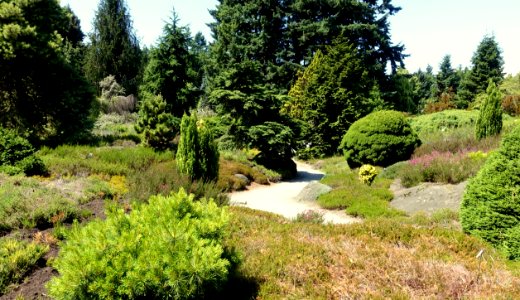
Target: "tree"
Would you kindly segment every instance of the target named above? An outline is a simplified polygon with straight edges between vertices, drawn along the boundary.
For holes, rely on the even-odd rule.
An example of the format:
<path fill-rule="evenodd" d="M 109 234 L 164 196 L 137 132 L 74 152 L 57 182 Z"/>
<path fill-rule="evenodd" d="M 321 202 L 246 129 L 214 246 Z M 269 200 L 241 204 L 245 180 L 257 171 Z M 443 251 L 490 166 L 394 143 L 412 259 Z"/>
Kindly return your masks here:
<path fill-rule="evenodd" d="M 193 44 L 188 27 L 179 26 L 179 20 L 177 15 L 174 11 L 170 22 L 164 26 L 162 35 L 159 39 L 159 44 L 150 51 L 150 59 L 145 69 L 144 74 L 143 83 L 139 89 L 144 92 L 162 96 L 168 105 L 168 111 L 178 118 L 182 117 L 186 113 L 192 108 L 196 106 L 197 97 L 200 93 L 200 81 L 196 78 L 198 75 L 196 69 L 191 66 L 198 57 L 190 53 L 190 46 Z M 193 67 L 201 67 L 199 64 Z"/>
<path fill-rule="evenodd" d="M 414 86 L 414 103 L 417 103 L 417 112 L 423 112 L 424 108 L 428 103 L 435 102 L 439 90 L 436 78 L 433 73 L 433 68 L 429 65 L 428 65 L 425 72 L 419 69 L 412 77 L 412 81 Z"/>
<path fill-rule="evenodd" d="M 299 120 L 302 126 L 300 136 L 298 137 L 299 155 L 304 156 L 319 157 L 336 153 L 342 137 L 352 123 L 375 109 L 383 106 L 384 104 L 379 95 L 377 84 L 368 74 L 360 57 L 353 46 L 344 41 L 337 41 L 334 45 L 326 48 L 326 56 L 318 51 L 308 68 L 303 72 L 289 92 L 289 99 L 284 105 L 282 111 Z"/>
<path fill-rule="evenodd" d="M 160 95 L 156 96 L 149 94 L 144 94 L 144 100 L 140 103 L 139 117 L 135 126 L 136 132 L 140 134 L 142 133 L 147 144 L 154 149 L 162 151 L 163 150 L 171 149 L 173 144 L 173 140 L 178 132 L 178 120 L 166 110 L 167 105 L 165 100 Z"/>
<path fill-rule="evenodd" d="M 96 84 L 109 75 L 114 75 L 121 84 L 129 94 L 137 94 L 137 88 L 141 79 L 142 67 L 141 63 L 142 59 L 138 40 L 133 31 L 131 18 L 125 0 L 100 0 L 93 24 L 93 32 L 89 35 L 90 43 L 87 51 L 85 65 L 85 71 L 88 79 L 94 84 Z"/>
<path fill-rule="evenodd" d="M 199 156 L 201 168 L 201 172 L 200 177 L 206 181 L 210 181 L 218 179 L 219 167 L 219 158 L 220 156 L 217 143 L 215 142 L 214 137 L 211 130 L 203 123 L 199 130 Z"/>
<path fill-rule="evenodd" d="M 480 109 L 480 113 L 476 123 L 476 136 L 478 140 L 482 139 L 486 137 L 495 135 L 499 134 L 502 128 L 502 95 L 495 83 L 490 78 L 488 87 L 486 93 L 486 97 Z"/>
<path fill-rule="evenodd" d="M 496 84 L 498 85 L 502 82 L 504 74 L 503 69 L 504 62 L 501 51 L 498 44 L 495 40 L 495 36 L 485 36 L 478 47 L 472 58 L 472 68 L 462 82 L 460 92 L 458 93 L 459 101 L 465 102 L 466 105 L 473 101 L 477 95 L 486 91 L 486 88 L 490 79 Z"/>
<path fill-rule="evenodd" d="M 439 71 L 437 75 L 437 82 L 440 93 L 456 93 L 460 82 L 460 78 L 456 75 L 458 75 L 456 71 L 452 68 L 451 61 L 451 55 L 445 55 L 442 60 L 439 66 Z"/>
<path fill-rule="evenodd" d="M 76 17 L 69 9 L 60 7 L 58 1 L 10 0 L 0 2 L 0 123 L 3 127 L 14 128 L 21 132 L 29 132 L 31 141 L 53 143 L 68 141 L 77 141 L 85 136 L 93 124 L 90 114 L 94 98 L 92 89 L 83 76 L 78 63 L 80 51 L 83 36 Z"/>

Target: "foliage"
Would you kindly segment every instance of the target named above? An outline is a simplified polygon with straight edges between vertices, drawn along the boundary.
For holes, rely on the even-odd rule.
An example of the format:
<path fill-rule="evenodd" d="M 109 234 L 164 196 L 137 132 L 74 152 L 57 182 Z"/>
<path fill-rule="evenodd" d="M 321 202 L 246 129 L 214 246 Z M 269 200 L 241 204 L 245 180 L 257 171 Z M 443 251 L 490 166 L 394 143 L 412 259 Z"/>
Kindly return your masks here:
<path fill-rule="evenodd" d="M 410 123 L 415 132 L 422 138 L 427 138 L 427 136 L 436 132 L 445 132 L 454 129 L 470 126 L 474 126 L 478 117 L 478 111 L 456 110 L 446 110 L 440 112 L 418 116 L 410 119 Z"/>
<path fill-rule="evenodd" d="M 18 134 L 15 130 L 5 129 L 0 127 L 0 170 L 9 174 L 13 174 L 24 173 L 29 176 L 38 175 L 47 175 L 47 169 L 44 163 L 39 158 L 34 155 L 35 150 L 29 142 L 29 141 Z"/>
<path fill-rule="evenodd" d="M 82 213 L 75 202 L 67 198 L 58 190 L 51 187 L 47 187 L 34 179 L 17 176 L 9 177 L 0 173 L 0 232 L 7 231 L 18 228 L 45 228 L 52 227 L 55 223 L 52 218 L 60 214 L 62 221 L 71 221 L 80 217 Z"/>
<path fill-rule="evenodd" d="M 5 294 L 11 284 L 15 284 L 21 281 L 27 272 L 33 269 L 39 260 L 45 255 L 48 250 L 48 246 L 44 246 L 34 243 L 28 243 L 24 241 L 19 241 L 9 237 L 0 237 L 0 294 Z"/>
<path fill-rule="evenodd" d="M 286 111 L 290 117 L 299 119 L 302 127 L 298 139 L 299 157 L 322 157 L 336 152 L 343 134 L 353 122 L 377 108 L 383 106 L 382 100 L 376 96 L 378 89 L 374 82 L 369 76 L 361 58 L 353 47 L 345 42 L 337 41 L 333 46 L 328 47 L 325 56 L 318 51 L 313 60 L 289 92 L 289 100 L 285 103 L 282 111 Z"/>
<path fill-rule="evenodd" d="M 465 107 L 474 100 L 478 94 L 486 92 L 486 89 L 490 80 L 499 85 L 502 81 L 504 76 L 503 71 L 504 62 L 500 48 L 494 36 L 484 36 L 472 58 L 472 67 L 468 75 L 462 80 L 458 95 L 459 101 L 463 102 Z"/>
<path fill-rule="evenodd" d="M 199 131 L 199 155 L 201 170 L 201 178 L 205 181 L 214 181 L 218 179 L 219 173 L 219 161 L 220 155 L 217 144 L 210 128 L 204 124 L 201 124 Z"/>
<path fill-rule="evenodd" d="M 318 204 L 324 208 L 331 209 L 346 209 L 346 213 L 356 216 L 367 218 L 386 216 L 393 216 L 402 215 L 403 213 L 390 207 L 388 202 L 394 197 L 389 189 L 391 180 L 381 178 L 377 177 L 372 185 L 368 186 L 359 180 L 357 172 L 351 171 L 344 162 L 338 163 L 335 158 L 326 159 L 323 167 L 326 172 L 325 176 L 320 182 L 331 187 L 331 191 L 325 194 L 320 195 L 318 199 Z"/>
<path fill-rule="evenodd" d="M 79 58 L 73 57 L 72 52 L 80 51 L 83 35 L 76 18 L 70 9 L 60 7 L 59 1 L 10 0 L 0 2 L 0 80 L 0 126 L 16 129 L 20 132 L 30 132 L 30 140 L 50 143 L 79 140 L 85 136 L 92 125 L 91 110 L 94 99 L 91 87 L 86 81 L 81 72 Z"/>
<path fill-rule="evenodd" d="M 101 145 L 104 142 L 111 144 L 115 144 L 119 143 L 122 145 L 134 145 L 141 142 L 141 137 L 135 132 L 135 126 L 138 116 L 135 112 L 131 114 L 126 114 L 122 115 L 116 114 L 100 114 L 95 123 L 92 132 L 94 138 L 99 140 Z"/>
<path fill-rule="evenodd" d="M 396 73 L 391 75 L 390 80 L 393 87 L 393 92 L 388 95 L 388 100 L 391 104 L 393 108 L 398 111 L 401 111 L 410 113 L 414 113 L 418 112 L 418 104 L 414 96 L 415 83 L 412 79 L 412 77 L 406 69 L 399 68 Z"/>
<path fill-rule="evenodd" d="M 325 226 L 317 224 L 294 223 L 276 215 L 240 207 L 231 207 L 231 234 L 226 244 L 236 248 L 244 257 L 238 273 L 242 280 L 231 285 L 232 296 L 242 299 L 260 298 L 265 299 L 278 299 L 292 297 L 299 299 L 315 299 L 368 298 L 372 299 L 467 298 L 481 299 L 486 298 L 517 298 L 520 294 L 519 277 L 514 268 L 510 269 L 502 256 L 477 238 L 466 235 L 452 226 L 452 214 L 445 216 L 421 216 L 420 220 L 401 217 L 389 219 L 383 218 L 370 219 L 346 226 Z M 480 249 L 485 249 L 483 258 L 474 258 Z"/>
<path fill-rule="evenodd" d="M 437 101 L 427 103 L 425 107 L 424 108 L 424 112 L 425 114 L 429 114 L 443 111 L 447 110 L 451 110 L 456 108 L 456 104 L 453 102 L 454 94 L 452 93 L 447 92 L 443 92 Z"/>
<path fill-rule="evenodd" d="M 451 55 L 445 55 L 442 60 L 439 66 L 439 71 L 437 75 L 437 83 L 440 93 L 451 93 L 456 94 L 460 83 L 461 78 L 459 77 L 457 72 L 452 68 L 451 61 Z"/>
<path fill-rule="evenodd" d="M 413 94 L 414 96 L 414 103 L 416 103 L 418 112 L 422 112 L 427 104 L 436 101 L 436 98 L 439 92 L 439 90 L 436 78 L 433 73 L 433 69 L 429 64 L 424 72 L 420 69 L 412 75 L 411 79 L 410 79 L 414 88 Z"/>
<path fill-rule="evenodd" d="M 378 174 L 378 173 L 377 169 L 373 166 L 368 164 L 365 164 L 360 167 L 358 172 L 359 178 L 363 183 L 367 185 L 371 185 Z"/>
<path fill-rule="evenodd" d="M 168 112 L 166 100 L 164 100 L 162 96 L 155 96 L 144 92 L 144 100 L 140 103 L 138 119 L 135 125 L 136 132 L 144 135 L 144 139 L 147 144 L 154 149 L 163 151 L 172 148 L 173 144 L 173 140 L 178 132 L 178 119 Z"/>
<path fill-rule="evenodd" d="M 201 177 L 201 163 L 199 154 L 200 152 L 200 146 L 197 125 L 197 117 L 194 115 L 189 116 L 185 114 L 182 118 L 180 128 L 180 138 L 176 155 L 176 160 L 178 169 L 181 173 L 186 175 L 194 180 Z"/>
<path fill-rule="evenodd" d="M 61 276 L 52 279 L 48 287 L 51 296 L 60 299 L 103 298 L 123 298 L 134 299 L 143 297 L 185 299 L 200 297 L 213 288 L 219 288 L 227 278 L 230 262 L 225 258 L 227 254 L 222 244 L 229 218 L 225 210 L 219 208 L 210 200 L 194 201 L 194 197 L 181 190 L 177 193 L 169 196 L 152 196 L 147 205 L 140 205 L 127 215 L 121 210 L 110 211 L 105 221 L 96 220 L 82 227 L 76 225 L 71 231 L 54 264 Z"/>
<path fill-rule="evenodd" d="M 520 114 L 520 95 L 507 95 L 509 96 L 505 96 L 503 101 L 502 102 L 502 107 L 503 111 L 511 116 L 519 116 Z"/>
<path fill-rule="evenodd" d="M 469 184 L 466 189 L 461 206 L 461 223 L 464 231 L 480 237 L 498 247 L 505 246 L 511 259 L 520 259 L 518 255 L 518 243 L 508 242 L 508 238 L 517 238 L 519 222 L 518 217 L 520 213 L 520 202 L 518 196 L 520 189 L 520 127 L 518 126 L 505 136 L 499 149 L 489 157 L 484 166 Z"/>
<path fill-rule="evenodd" d="M 298 213 L 294 221 L 298 223 L 307 223 L 318 224 L 322 224 L 324 221 L 323 213 L 313 210 L 307 210 L 300 213 Z"/>
<path fill-rule="evenodd" d="M 118 114 L 122 115 L 131 113 L 135 109 L 136 105 L 136 98 L 133 94 L 125 97 L 125 89 L 116 82 L 115 76 L 109 75 L 99 82 L 99 86 L 101 89 L 101 95 L 99 98 L 100 108 L 103 113 L 112 114 Z"/>
<path fill-rule="evenodd" d="M 200 76 L 194 68 L 198 57 L 189 52 L 192 41 L 188 27 L 179 26 L 179 19 L 175 11 L 169 22 L 165 24 L 162 35 L 159 39 L 157 46 L 151 49 L 149 60 L 144 71 L 143 83 L 140 87 L 141 92 L 157 95 L 161 95 L 166 103 L 165 112 L 169 113 L 176 117 L 180 118 L 191 109 L 195 107 L 197 99 L 200 93 L 199 89 L 201 80 L 196 77 Z"/>
<path fill-rule="evenodd" d="M 494 82 L 490 80 L 489 85 L 486 92 L 487 96 L 480 110 L 479 118 L 477 119 L 475 132 L 478 140 L 485 138 L 489 136 L 497 135 L 501 132 L 503 123 L 502 116 L 502 110 L 501 106 L 502 100 L 502 96 L 500 92 Z"/>
<path fill-rule="evenodd" d="M 457 153 L 432 151 L 432 153 L 415 157 L 408 161 L 399 171 L 399 175 L 402 185 L 406 187 L 414 186 L 422 182 L 433 182 L 453 184 L 457 184 L 470 178 L 477 174 L 483 164 L 485 163 L 487 155 L 482 152 L 459 152 Z"/>
<path fill-rule="evenodd" d="M 142 54 L 140 49 L 138 40 L 133 31 L 131 17 L 125 0 L 103 0 L 99 2 L 93 24 L 93 31 L 89 36 L 90 43 L 87 50 L 85 61 L 85 71 L 88 79 L 95 85 L 109 75 L 113 75 L 128 94 L 137 94 L 137 87 L 140 81 L 142 69 Z"/>
<path fill-rule="evenodd" d="M 394 111 L 379 111 L 371 114 L 355 122 L 349 129 L 343 138 L 341 148 L 350 167 L 357 167 L 363 164 L 370 164 L 382 166 L 387 166 L 399 161 L 405 160 L 410 157 L 415 148 L 419 146 L 421 142 L 402 113 Z"/>

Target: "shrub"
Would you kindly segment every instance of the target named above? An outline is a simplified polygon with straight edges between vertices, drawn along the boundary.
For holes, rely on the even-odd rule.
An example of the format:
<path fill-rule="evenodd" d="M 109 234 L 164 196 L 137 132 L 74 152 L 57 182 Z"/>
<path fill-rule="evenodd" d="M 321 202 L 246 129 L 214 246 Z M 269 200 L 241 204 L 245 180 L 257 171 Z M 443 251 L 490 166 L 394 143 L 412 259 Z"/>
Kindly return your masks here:
<path fill-rule="evenodd" d="M 324 221 L 324 214 L 318 211 L 312 210 L 309 209 L 297 214 L 297 215 L 294 221 L 297 222 L 301 223 L 322 224 Z"/>
<path fill-rule="evenodd" d="M 200 173 L 199 146 L 200 148 L 197 126 L 197 119 L 195 115 L 187 116 L 189 115 L 184 114 L 181 121 L 180 130 L 180 138 L 176 155 L 176 159 L 178 170 L 182 173 L 187 175 L 193 179 L 199 178 Z"/>
<path fill-rule="evenodd" d="M 516 116 L 520 115 L 520 95 L 508 95 L 503 99 L 502 103 L 502 107 L 503 111 L 511 116 Z"/>
<path fill-rule="evenodd" d="M 174 117 L 171 113 L 167 112 L 167 104 L 161 95 L 157 96 L 146 94 L 145 95 L 144 101 L 140 104 L 139 117 L 135 126 L 136 132 L 144 135 L 145 142 L 151 147 L 158 150 L 172 149 L 173 141 L 177 133 L 178 123 L 178 119 Z"/>
<path fill-rule="evenodd" d="M 208 127 L 203 124 L 199 131 L 199 155 L 201 170 L 201 179 L 208 181 L 213 181 L 218 179 L 219 171 L 219 158 L 220 156 L 217 143 L 215 141 L 212 132 Z"/>
<path fill-rule="evenodd" d="M 478 117 L 478 111 L 473 111 L 459 110 L 453 109 L 430 114 L 417 116 L 410 119 L 410 123 L 415 132 L 420 136 L 421 140 L 428 135 L 439 131 L 444 132 L 453 129 L 474 126 Z"/>
<path fill-rule="evenodd" d="M 371 185 L 378 173 L 377 169 L 374 166 L 366 164 L 366 165 L 361 166 L 358 173 L 360 179 L 363 183 L 367 185 Z"/>
<path fill-rule="evenodd" d="M 508 239 L 517 236 L 518 231 L 520 210 L 520 168 L 520 126 L 517 126 L 512 132 L 505 136 L 499 149 L 490 155 L 483 167 L 467 186 L 461 206 L 461 223 L 464 231 L 481 237 L 496 246 L 500 247 L 504 244 L 512 259 L 520 259 L 519 250 L 510 248 L 518 246 L 518 243 L 514 243 Z"/>
<path fill-rule="evenodd" d="M 0 240 L 0 296 L 6 292 L 9 285 L 17 283 L 22 279 L 27 272 L 33 269 L 36 264 L 45 254 L 48 250 L 48 246 L 39 245 L 35 243 L 28 243 L 23 241 L 19 241 L 8 237 L 2 237 Z"/>
<path fill-rule="evenodd" d="M 149 199 L 149 204 L 138 206 L 127 216 L 122 209 L 109 212 L 106 221 L 95 220 L 84 227 L 75 226 L 70 233 L 54 264 L 60 275 L 52 279 L 48 287 L 51 296 L 58 299 L 137 299 L 141 298 L 166 299 L 191 299 L 203 296 L 208 289 L 217 288 L 227 279 L 230 263 L 225 257 L 227 253 L 222 245 L 228 221 L 228 214 L 212 201 L 203 199 L 195 203 L 193 195 L 188 195 L 182 190 L 168 197 L 154 196 Z"/>
<path fill-rule="evenodd" d="M 402 113 L 394 111 L 381 111 L 372 113 L 354 123 L 349 129 L 343 138 L 342 143 L 340 147 L 343 151 L 346 159 L 351 168 L 359 167 L 363 164 L 369 164 L 383 166 L 387 166 L 399 161 L 405 160 L 409 158 L 415 149 L 421 142 Z"/>
<path fill-rule="evenodd" d="M 479 140 L 484 138 L 490 136 L 498 135 L 502 128 L 502 111 L 501 104 L 502 96 L 495 83 L 490 80 L 489 85 L 486 91 L 487 96 L 480 110 L 479 118 L 477 119 L 476 128 L 476 136 Z"/>

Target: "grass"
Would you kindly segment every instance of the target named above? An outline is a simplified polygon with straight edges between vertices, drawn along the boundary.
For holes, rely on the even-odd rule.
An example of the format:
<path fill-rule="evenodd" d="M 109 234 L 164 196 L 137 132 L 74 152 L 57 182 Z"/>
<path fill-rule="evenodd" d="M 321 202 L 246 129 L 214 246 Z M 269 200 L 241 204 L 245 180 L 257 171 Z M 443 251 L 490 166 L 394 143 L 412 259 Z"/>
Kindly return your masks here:
<path fill-rule="evenodd" d="M 361 298 L 380 299 L 407 299 L 428 298 L 449 299 L 472 298 L 518 298 L 520 294 L 520 278 L 510 270 L 502 256 L 481 241 L 446 226 L 446 221 L 453 217 L 446 213 L 437 219 L 425 216 L 418 222 L 410 218 L 378 218 L 347 226 L 336 226 L 289 222 L 277 216 L 244 208 L 231 207 L 232 217 L 231 233 L 226 243 L 243 255 L 243 261 L 236 272 L 254 288 L 249 294 L 249 298 L 270 299 L 355 299 Z M 485 254 L 481 260 L 474 257 L 483 248 Z"/>
<path fill-rule="evenodd" d="M 346 212 L 351 215 L 366 218 L 371 218 L 383 216 L 389 217 L 403 215 L 404 213 L 390 207 L 389 204 L 393 197 L 389 187 L 392 181 L 385 178 L 378 178 L 369 186 L 361 182 L 359 178 L 356 170 L 350 170 L 343 158 L 336 157 L 323 160 L 320 163 L 326 175 L 320 182 L 333 188 L 331 192 L 321 195 L 318 199 L 319 206 L 329 209 L 346 209 Z"/>
<path fill-rule="evenodd" d="M 3 236 L 0 240 L 0 295 L 4 294 L 10 286 L 20 282 L 24 275 L 33 268 L 48 250 L 48 247 L 34 243 L 30 243 Z"/>

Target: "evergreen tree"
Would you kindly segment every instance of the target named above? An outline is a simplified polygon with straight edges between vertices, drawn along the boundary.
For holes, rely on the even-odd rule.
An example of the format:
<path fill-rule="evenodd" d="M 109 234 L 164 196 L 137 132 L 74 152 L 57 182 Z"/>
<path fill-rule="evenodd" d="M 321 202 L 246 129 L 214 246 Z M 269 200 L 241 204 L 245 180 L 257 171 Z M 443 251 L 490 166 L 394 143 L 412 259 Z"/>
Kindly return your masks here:
<path fill-rule="evenodd" d="M 48 1 L 26 0 L 9 0 L 0 2 L 0 126 L 14 128 L 21 132 L 30 132 L 32 141 L 43 140 L 51 142 L 77 141 L 85 136 L 93 124 L 90 114 L 94 98 L 92 89 L 83 76 L 79 66 L 83 35 L 76 18 L 69 8 L 62 8 L 56 0 Z"/>
<path fill-rule="evenodd" d="M 413 82 L 412 77 L 406 69 L 398 69 L 396 73 L 391 76 L 391 80 L 395 91 L 392 94 L 390 98 L 392 103 L 395 110 L 406 112 L 413 113 L 417 112 L 418 104 L 415 100 L 414 95 L 415 87 Z"/>
<path fill-rule="evenodd" d="M 150 58 L 145 70 L 141 91 L 157 95 L 162 95 L 168 105 L 168 111 L 175 116 L 180 118 L 183 114 L 188 113 L 191 108 L 195 107 L 197 98 L 200 92 L 200 82 L 196 82 L 198 76 L 197 71 L 191 65 L 197 57 L 190 53 L 190 46 L 193 44 L 188 27 L 179 26 L 179 20 L 177 15 L 174 11 L 170 22 L 165 25 L 163 29 L 163 34 L 160 38 L 157 47 L 153 48 L 150 53 Z M 200 67 L 199 64 L 194 67 Z"/>
<path fill-rule="evenodd" d="M 486 92 L 486 96 L 485 100 L 480 109 L 480 113 L 476 123 L 476 136 L 479 140 L 489 136 L 491 136 L 499 134 L 502 128 L 502 106 L 501 108 L 502 95 L 495 83 L 490 78 L 488 87 Z"/>
<path fill-rule="evenodd" d="M 200 128 L 199 133 L 199 148 L 200 152 L 198 154 L 201 166 L 200 171 L 200 178 L 206 181 L 210 181 L 218 179 L 219 167 L 219 156 L 218 146 L 210 129 L 203 124 Z"/>
<path fill-rule="evenodd" d="M 144 100 L 140 103 L 139 113 L 139 117 L 135 126 L 136 132 L 144 135 L 145 142 L 151 147 L 158 150 L 166 150 L 172 148 L 173 140 L 178 132 L 178 119 L 177 119 L 167 111 L 167 105 L 165 100 L 160 95 L 156 96 L 149 94 L 144 94 Z"/>
<path fill-rule="evenodd" d="M 422 112 L 427 103 L 435 102 L 439 91 L 436 78 L 433 73 L 433 68 L 429 65 L 428 65 L 425 72 L 419 69 L 412 77 L 412 81 L 414 82 L 414 103 L 417 103 L 417 111 Z"/>
<path fill-rule="evenodd" d="M 439 66 L 439 71 L 437 75 L 437 83 L 440 93 L 456 93 L 460 83 L 460 79 L 456 71 L 452 68 L 451 61 L 451 55 L 445 55 L 442 60 Z"/>
<path fill-rule="evenodd" d="M 490 79 L 496 84 L 501 84 L 504 75 L 503 70 L 504 61 L 498 44 L 495 40 L 494 36 L 485 36 L 478 47 L 472 58 L 472 67 L 469 73 L 463 80 L 461 84 L 461 88 L 458 94 L 459 101 L 466 104 L 466 105 L 473 101 L 477 95 L 486 91 L 486 88 Z"/>
<path fill-rule="evenodd" d="M 176 159 L 177 167 L 180 172 L 189 176 L 193 180 L 200 178 L 201 169 L 199 152 L 200 154 L 200 145 L 197 127 L 197 119 L 195 115 L 189 116 L 185 114 L 181 119 L 180 132 L 180 138 L 176 155 Z"/>
<path fill-rule="evenodd" d="M 142 67 L 141 63 L 142 59 L 138 40 L 133 30 L 131 17 L 125 0 L 100 0 L 93 24 L 93 31 L 89 37 L 91 43 L 86 54 L 85 69 L 87 78 L 95 85 L 108 75 L 114 75 L 122 85 L 129 94 L 136 94 L 141 79 Z"/>

